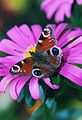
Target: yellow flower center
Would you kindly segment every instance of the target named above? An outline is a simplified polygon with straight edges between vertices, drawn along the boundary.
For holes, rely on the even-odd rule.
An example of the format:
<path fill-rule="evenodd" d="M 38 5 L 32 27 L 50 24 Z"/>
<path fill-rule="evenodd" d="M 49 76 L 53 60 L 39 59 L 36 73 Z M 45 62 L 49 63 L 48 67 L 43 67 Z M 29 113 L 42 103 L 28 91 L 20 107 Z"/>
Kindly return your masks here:
<path fill-rule="evenodd" d="M 30 49 L 27 50 L 26 54 L 25 54 L 25 58 L 31 57 L 31 55 L 30 52 L 34 52 L 35 54 L 36 46 L 31 47 Z M 29 52 L 29 51 L 31 51 Z"/>

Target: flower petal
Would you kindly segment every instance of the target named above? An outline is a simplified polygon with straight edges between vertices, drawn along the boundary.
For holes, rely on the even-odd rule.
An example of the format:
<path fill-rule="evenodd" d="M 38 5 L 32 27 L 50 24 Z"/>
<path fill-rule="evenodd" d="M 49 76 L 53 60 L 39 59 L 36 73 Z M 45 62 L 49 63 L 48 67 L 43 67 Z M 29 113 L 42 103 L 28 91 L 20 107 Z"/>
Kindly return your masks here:
<path fill-rule="evenodd" d="M 27 46 L 26 42 L 27 44 L 27 38 L 25 36 L 16 25 L 15 27 L 14 27 L 7 32 L 7 34 L 11 39 L 12 40 L 21 47 L 23 47 L 25 50 Z"/>
<path fill-rule="evenodd" d="M 34 100 L 35 99 L 39 99 L 40 97 L 40 92 L 38 82 L 38 78 L 33 77 L 30 81 L 29 85 L 29 89 L 30 93 Z"/>
<path fill-rule="evenodd" d="M 20 26 L 21 31 L 23 32 L 26 37 L 27 41 L 26 45 L 27 47 L 32 44 L 35 44 L 35 40 L 31 30 L 30 29 L 26 24 L 22 24 L 24 25 Z"/>
<path fill-rule="evenodd" d="M 65 14 L 69 19 L 71 16 L 71 14 L 72 4 L 67 3 L 64 5 Z"/>
<path fill-rule="evenodd" d="M 65 32 L 64 33 L 58 41 L 58 46 L 62 47 L 69 42 L 74 39 L 82 35 L 82 30 L 78 28 L 74 28 L 76 29 L 70 31 L 70 29 L 69 29 Z"/>
<path fill-rule="evenodd" d="M 51 18 L 54 13 L 55 11 L 56 13 L 56 11 L 61 5 L 61 4 L 65 3 L 59 0 L 56 0 L 52 1 L 54 0 L 50 1 L 50 2 L 49 4 L 46 0 L 42 3 L 41 8 L 46 12 L 46 16 L 49 20 Z M 45 6 L 44 4 L 45 1 Z M 46 3 L 47 3 L 47 4 L 46 5 Z"/>
<path fill-rule="evenodd" d="M 44 0 L 41 5 L 41 7 L 42 9 L 46 7 L 47 5 L 52 4 L 50 3 L 54 1 L 52 0 Z"/>
<path fill-rule="evenodd" d="M 21 55 L 22 56 L 7 56 L 6 59 L 7 59 L 9 64 L 11 63 L 12 65 L 15 64 L 20 61 L 24 59 L 25 58 Z"/>
<path fill-rule="evenodd" d="M 9 72 L 10 67 L 14 64 L 14 61 L 9 59 L 6 57 L 2 58 L 0 58 L 0 76 L 7 76 Z"/>
<path fill-rule="evenodd" d="M 62 6 L 60 6 L 58 10 L 56 12 L 55 16 L 55 20 L 56 22 L 60 22 L 64 20 L 65 11 L 64 10 L 64 5 Z"/>
<path fill-rule="evenodd" d="M 82 44 L 82 36 L 80 37 L 76 40 L 67 46 L 63 49 L 63 54 L 68 52 L 73 48 L 78 46 L 78 45 Z"/>
<path fill-rule="evenodd" d="M 21 53 L 25 50 L 23 48 L 18 45 L 14 42 L 7 39 L 4 39 L 0 42 L 5 45 L 11 49 L 20 53 Z"/>
<path fill-rule="evenodd" d="M 5 68 L 0 68 L 0 76 L 7 76 L 9 72 L 9 70 L 6 66 Z"/>
<path fill-rule="evenodd" d="M 54 36 L 55 36 L 57 40 L 58 38 L 62 32 L 68 25 L 69 24 L 64 23 L 60 23 L 62 24 L 59 24 L 54 32 Z"/>
<path fill-rule="evenodd" d="M 17 95 L 19 96 L 20 93 L 22 89 L 27 82 L 30 78 L 30 76 L 23 76 L 18 83 L 16 87 Z"/>
<path fill-rule="evenodd" d="M 17 94 L 16 87 L 18 83 L 22 77 L 18 77 L 11 82 L 9 92 L 11 97 L 15 100 L 17 100 L 18 96 Z"/>
<path fill-rule="evenodd" d="M 21 56 L 19 55 L 22 55 L 18 52 L 12 49 L 7 46 L 5 45 L 7 44 L 3 44 L 1 41 L 0 43 L 0 51 L 7 53 L 11 55 Z"/>
<path fill-rule="evenodd" d="M 77 0 L 75 1 L 79 4 L 77 5 L 81 5 L 82 4 L 82 0 Z"/>
<path fill-rule="evenodd" d="M 73 65 L 65 63 L 65 65 L 61 68 L 60 73 L 62 75 L 70 80 L 78 85 L 82 86 L 82 69 Z"/>
<path fill-rule="evenodd" d="M 42 29 L 40 25 L 32 25 L 31 27 L 33 34 L 35 38 L 35 42 L 37 43 L 42 31 Z"/>
<path fill-rule="evenodd" d="M 43 80 L 50 88 L 54 89 L 58 89 L 59 87 L 59 85 L 55 85 L 51 84 L 50 79 L 48 78 L 44 78 Z"/>
<path fill-rule="evenodd" d="M 6 88 L 8 85 L 15 77 L 9 74 L 10 75 L 8 75 L 1 80 L 0 85 L 0 90 L 1 92 L 5 92 Z"/>
<path fill-rule="evenodd" d="M 74 64 L 74 63 L 78 64 L 82 64 L 82 55 L 81 53 L 80 57 L 74 57 L 76 56 L 68 57 L 67 62 L 67 63 L 71 63 Z"/>

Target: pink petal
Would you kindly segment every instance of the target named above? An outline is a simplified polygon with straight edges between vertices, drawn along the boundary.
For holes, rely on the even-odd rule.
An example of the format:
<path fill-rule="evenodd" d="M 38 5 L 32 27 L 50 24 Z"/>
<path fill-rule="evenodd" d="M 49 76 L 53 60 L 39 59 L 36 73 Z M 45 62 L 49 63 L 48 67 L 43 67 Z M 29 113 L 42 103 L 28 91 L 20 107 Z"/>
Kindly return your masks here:
<path fill-rule="evenodd" d="M 44 9 L 46 13 L 47 18 L 50 19 L 56 11 L 61 4 L 61 1 L 59 2 L 55 0 L 56 1 L 51 2 L 51 4 L 50 4 L 45 8 Z"/>
<path fill-rule="evenodd" d="M 77 5 L 81 5 L 82 4 L 82 0 L 77 0 L 75 1 L 79 4 Z"/>
<path fill-rule="evenodd" d="M 0 76 L 7 76 L 9 72 L 10 67 L 14 64 L 13 60 L 11 60 L 6 57 L 2 58 L 0 58 Z"/>
<path fill-rule="evenodd" d="M 11 97 L 15 100 L 17 100 L 18 96 L 17 94 L 16 87 L 18 83 L 22 77 L 18 77 L 11 82 L 9 92 Z"/>
<path fill-rule="evenodd" d="M 79 56 L 81 57 L 74 57 L 76 56 L 70 57 L 68 57 L 67 62 L 68 63 L 73 63 L 71 64 L 77 63 L 78 64 L 82 64 L 82 55 Z"/>
<path fill-rule="evenodd" d="M 63 2 L 65 3 L 62 2 L 61 6 L 57 9 L 55 17 L 55 21 L 58 22 L 60 22 L 64 20 L 64 18 L 65 14 L 68 18 L 71 16 L 71 9 L 72 5 L 70 4 L 68 3 L 70 2 Z"/>
<path fill-rule="evenodd" d="M 61 68 L 60 73 L 62 75 L 70 80 L 78 85 L 82 86 L 82 69 L 73 65 L 65 63 L 65 65 Z"/>
<path fill-rule="evenodd" d="M 5 67 L 1 68 L 0 66 L 0 76 L 7 76 L 9 72 L 9 68 Z"/>
<path fill-rule="evenodd" d="M 18 83 L 16 87 L 17 95 L 19 96 L 20 93 L 22 89 L 27 82 L 30 78 L 30 76 L 22 76 L 22 77 Z"/>
<path fill-rule="evenodd" d="M 38 82 L 38 78 L 33 77 L 30 81 L 29 85 L 29 89 L 30 93 L 34 100 L 35 99 L 39 99 L 40 97 L 40 92 Z"/>
<path fill-rule="evenodd" d="M 14 27 L 7 32 L 7 34 L 11 39 L 12 40 L 17 44 L 24 49 L 26 49 L 27 45 L 26 42 L 27 44 L 27 39 L 23 33 L 22 34 L 22 30 L 21 32 L 20 29 L 16 26 Z"/>
<path fill-rule="evenodd" d="M 22 56 L 9 56 L 5 57 L 7 58 L 9 65 L 11 62 L 12 65 L 15 64 L 20 61 L 24 59 L 24 57 Z"/>
<path fill-rule="evenodd" d="M 25 50 L 23 48 L 18 45 L 14 42 L 6 39 L 4 39 L 0 42 L 5 45 L 11 49 L 16 51 L 20 53 L 21 53 Z"/>
<path fill-rule="evenodd" d="M 54 1 L 52 0 L 44 0 L 41 5 L 41 7 L 42 9 L 46 7 L 47 5 L 52 4 L 50 3 Z"/>
<path fill-rule="evenodd" d="M 71 16 L 71 14 L 72 4 L 65 3 L 67 4 L 64 5 L 65 13 L 66 17 L 70 18 Z"/>
<path fill-rule="evenodd" d="M 63 54 L 67 52 L 71 49 L 78 46 L 78 45 L 82 44 L 82 37 L 79 37 L 78 39 L 73 42 L 63 49 Z"/>
<path fill-rule="evenodd" d="M 14 62 L 12 58 L 12 60 L 8 58 L 9 56 L 5 57 L 0 58 L 0 63 L 2 63 L 3 65 L 6 64 L 12 65 Z M 11 57 L 11 56 L 10 55 L 10 57 Z M 2 64 L 0 64 L 0 65 L 1 65 Z"/>
<path fill-rule="evenodd" d="M 54 35 L 56 38 L 57 40 L 58 38 L 62 32 L 66 27 L 67 26 L 69 25 L 65 23 L 60 23 L 62 24 L 59 24 L 55 30 Z"/>
<path fill-rule="evenodd" d="M 20 29 L 26 37 L 27 41 L 26 47 L 27 45 L 27 47 L 32 44 L 35 44 L 35 39 L 32 33 L 32 32 L 29 27 L 25 24 L 24 23 L 21 27 L 20 25 Z"/>
<path fill-rule="evenodd" d="M 60 22 L 64 20 L 65 11 L 64 10 L 64 5 L 60 7 L 59 8 L 56 12 L 55 16 L 55 20 L 56 22 Z"/>
<path fill-rule="evenodd" d="M 42 30 L 42 29 L 40 25 L 32 25 L 31 27 L 33 34 L 35 38 L 35 42 L 37 43 L 41 34 Z"/>
<path fill-rule="evenodd" d="M 50 88 L 54 89 L 58 89 L 59 87 L 59 85 L 55 85 L 51 84 L 50 79 L 48 78 L 44 78 L 43 80 Z"/>
<path fill-rule="evenodd" d="M 11 55 L 20 56 L 22 54 L 12 49 L 5 44 L 4 45 L 1 41 L 0 44 L 0 51 L 3 52 L 7 53 Z"/>
<path fill-rule="evenodd" d="M 70 41 L 82 35 L 82 33 L 81 29 L 77 28 L 78 29 L 72 30 L 73 31 L 68 30 L 64 33 L 58 41 L 58 46 L 62 47 Z"/>
<path fill-rule="evenodd" d="M 9 74 L 10 75 L 8 75 L 1 80 L 0 85 L 0 90 L 1 92 L 5 92 L 6 88 L 8 85 L 15 77 Z"/>

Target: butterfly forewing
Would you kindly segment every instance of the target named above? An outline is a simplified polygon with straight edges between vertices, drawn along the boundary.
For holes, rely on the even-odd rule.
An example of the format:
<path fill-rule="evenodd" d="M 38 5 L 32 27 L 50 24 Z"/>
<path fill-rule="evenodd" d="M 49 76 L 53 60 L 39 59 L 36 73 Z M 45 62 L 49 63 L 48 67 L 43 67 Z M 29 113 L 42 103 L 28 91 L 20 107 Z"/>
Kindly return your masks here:
<path fill-rule="evenodd" d="M 32 57 L 28 57 L 30 58 L 27 58 L 19 62 L 11 67 L 10 72 L 11 73 L 16 75 L 17 74 L 31 74 L 31 73 L 34 63 L 32 59 Z"/>

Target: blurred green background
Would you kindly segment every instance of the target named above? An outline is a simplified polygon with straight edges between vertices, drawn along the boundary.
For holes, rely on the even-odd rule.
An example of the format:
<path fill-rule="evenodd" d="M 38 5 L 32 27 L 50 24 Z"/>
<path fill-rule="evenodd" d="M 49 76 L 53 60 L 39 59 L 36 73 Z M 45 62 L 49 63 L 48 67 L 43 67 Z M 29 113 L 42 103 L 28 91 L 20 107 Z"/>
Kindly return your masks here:
<path fill-rule="evenodd" d="M 56 120 L 82 120 L 82 89 L 73 89 L 69 87 L 68 88 L 67 90 L 64 94 L 60 93 L 58 99 L 55 101 L 58 101 L 58 103 L 54 102 L 54 104 L 52 108 L 48 109 L 47 108 L 45 105 L 42 105 L 39 109 L 39 110 L 33 113 L 29 113 L 28 109 L 26 109 L 26 106 L 24 102 L 18 103 L 17 102 L 12 100 L 9 95 L 8 90 L 7 90 L 5 94 L 1 94 L 0 92 L 0 120 L 51 120 L 49 119 Z M 54 22 L 54 16 L 51 20 L 47 20 L 47 19 L 44 12 L 42 10 L 41 12 L 40 6 L 43 0 L 0 0 L 0 40 L 5 37 L 6 37 L 6 31 L 8 30 L 15 25 L 17 25 L 19 26 L 23 24 L 33 25 L 34 24 L 39 24 L 44 28 L 47 24 L 52 23 L 58 24 Z M 64 22 L 70 23 L 75 26 L 78 26 L 82 28 L 82 8 L 81 4 L 79 7 L 76 3 L 74 3 L 72 11 L 72 15 L 70 19 L 65 18 Z"/>

